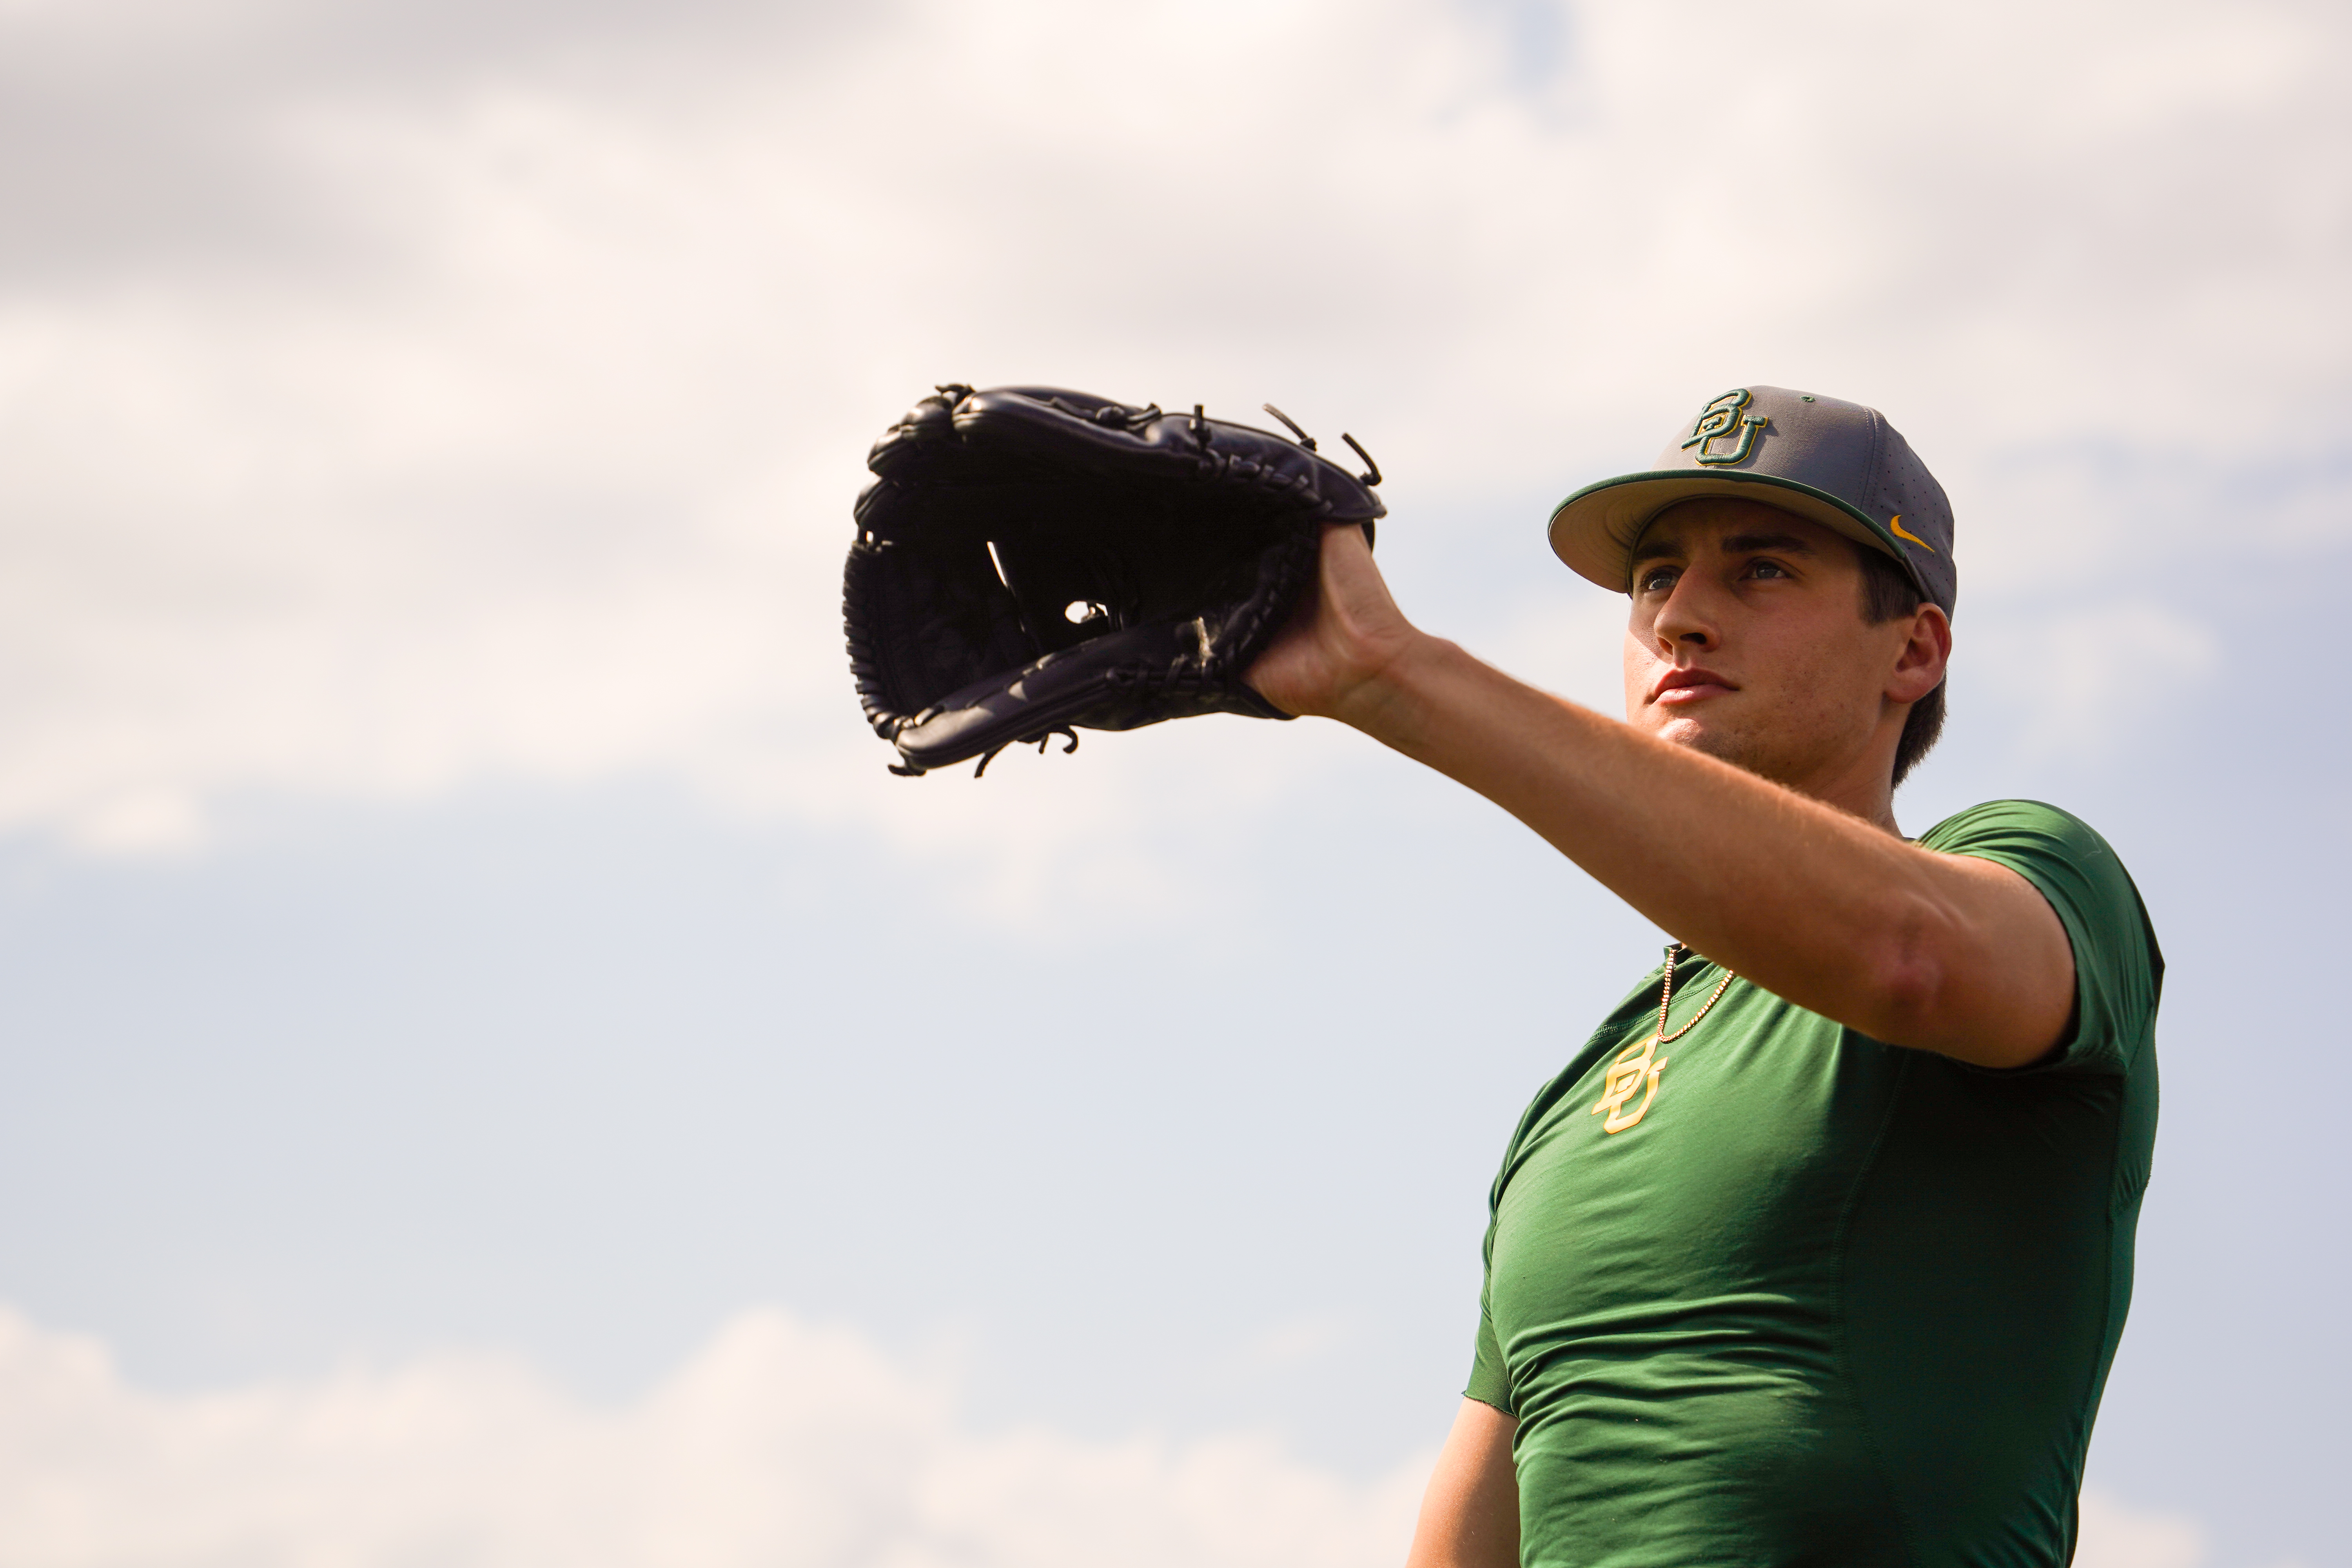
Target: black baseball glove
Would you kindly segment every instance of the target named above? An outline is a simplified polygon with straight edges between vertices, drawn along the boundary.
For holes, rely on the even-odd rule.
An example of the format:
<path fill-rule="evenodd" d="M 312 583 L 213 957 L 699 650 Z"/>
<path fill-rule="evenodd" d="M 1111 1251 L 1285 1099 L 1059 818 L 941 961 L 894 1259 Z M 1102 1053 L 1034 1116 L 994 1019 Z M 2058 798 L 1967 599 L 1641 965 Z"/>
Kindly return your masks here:
<path fill-rule="evenodd" d="M 1242 674 L 1276 637 L 1315 574 L 1325 523 L 1371 523 L 1382 514 L 1377 465 L 1346 435 L 1369 470 L 1359 479 L 1316 454 L 1314 441 L 1269 405 L 1297 442 L 1253 427 L 1051 388 L 973 389 L 952 384 L 922 400 L 873 447 L 845 573 L 845 611 L 853 673 L 867 719 L 901 756 L 892 771 L 911 776 L 1024 742 L 1066 734 L 1075 750 L 1076 727 L 1118 731 L 1210 711 L 1286 718 L 1242 681 Z"/>

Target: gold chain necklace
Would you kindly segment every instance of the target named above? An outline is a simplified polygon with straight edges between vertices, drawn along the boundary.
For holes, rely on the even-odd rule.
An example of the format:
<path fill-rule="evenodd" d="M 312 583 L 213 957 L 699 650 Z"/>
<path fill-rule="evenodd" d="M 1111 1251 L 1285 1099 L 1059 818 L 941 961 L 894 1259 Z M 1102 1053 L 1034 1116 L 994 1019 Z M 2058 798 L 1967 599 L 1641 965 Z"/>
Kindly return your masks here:
<path fill-rule="evenodd" d="M 1685 946 L 1678 941 L 1667 947 L 1657 1029 L 1651 1037 L 1624 1047 L 1605 1073 L 1603 1096 L 1591 1107 L 1591 1114 L 1607 1114 L 1602 1130 L 1611 1135 L 1639 1124 L 1654 1099 L 1667 1058 L 1657 1054 L 1659 1047 L 1684 1037 L 1707 1015 L 1737 975 L 1727 968 L 1706 1002 L 1681 1028 L 1667 1034 L 1668 1011 L 1672 1001 L 1675 957 Z"/>
<path fill-rule="evenodd" d="M 1673 994 L 1675 966 L 1676 954 L 1686 950 L 1684 943 L 1676 942 L 1667 946 L 1659 1012 L 1658 1045 L 1669 1044 L 1685 1035 L 1703 1019 L 1724 993 L 1736 975 L 1727 969 L 1706 1003 L 1696 1014 L 1672 1034 L 1666 1034 L 1667 1015 Z"/>

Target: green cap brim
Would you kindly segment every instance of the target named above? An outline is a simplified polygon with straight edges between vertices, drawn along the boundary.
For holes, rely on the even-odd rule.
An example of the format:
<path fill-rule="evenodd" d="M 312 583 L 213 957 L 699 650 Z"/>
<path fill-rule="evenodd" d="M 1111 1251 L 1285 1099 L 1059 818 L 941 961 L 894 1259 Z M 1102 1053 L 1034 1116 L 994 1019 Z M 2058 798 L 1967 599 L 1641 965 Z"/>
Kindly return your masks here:
<path fill-rule="evenodd" d="M 1682 468 L 1635 473 L 1603 480 L 1576 491 L 1553 510 L 1547 534 L 1555 554 L 1584 578 L 1613 592 L 1629 591 L 1631 552 L 1644 529 L 1663 510 L 1685 500 L 1717 495 L 1759 501 L 1817 522 L 1863 544 L 1875 548 L 1901 563 L 1926 599 L 1934 598 L 1888 527 L 1820 489 L 1769 474 Z M 1759 487 L 1774 493 L 1758 494 Z"/>

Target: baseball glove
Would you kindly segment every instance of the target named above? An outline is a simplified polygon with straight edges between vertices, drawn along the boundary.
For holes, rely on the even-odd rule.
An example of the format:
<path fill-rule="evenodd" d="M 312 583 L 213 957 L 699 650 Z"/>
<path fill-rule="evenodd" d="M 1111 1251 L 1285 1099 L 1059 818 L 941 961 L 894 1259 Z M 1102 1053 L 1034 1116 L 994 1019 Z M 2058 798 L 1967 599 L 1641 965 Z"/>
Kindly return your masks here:
<path fill-rule="evenodd" d="M 845 615 L 853 673 L 867 720 L 900 755 L 891 771 L 910 776 L 978 756 L 980 771 L 1004 746 L 1065 735 L 1075 751 L 1077 729 L 1122 730 L 1211 711 L 1286 718 L 1243 682 L 1242 674 L 1275 637 L 1316 573 L 1325 523 L 1371 523 L 1383 513 L 1377 467 L 1351 437 L 1341 437 L 1368 465 L 1359 479 L 1316 454 L 1314 441 L 1268 405 L 1298 441 L 1240 425 L 1056 389 L 946 386 L 921 401 L 873 447 L 845 576 Z"/>

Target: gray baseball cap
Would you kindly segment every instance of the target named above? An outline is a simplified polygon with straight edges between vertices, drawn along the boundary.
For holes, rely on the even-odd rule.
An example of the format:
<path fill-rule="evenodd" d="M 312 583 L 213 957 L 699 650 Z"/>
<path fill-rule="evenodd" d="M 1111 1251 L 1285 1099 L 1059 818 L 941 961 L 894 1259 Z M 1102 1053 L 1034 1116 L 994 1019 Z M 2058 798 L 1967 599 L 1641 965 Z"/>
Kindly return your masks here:
<path fill-rule="evenodd" d="M 1735 389 L 1712 399 L 1675 436 L 1651 469 L 1601 481 L 1570 495 L 1551 514 L 1548 536 L 1555 554 L 1581 575 L 1615 592 L 1629 588 L 1631 549 L 1657 513 L 1682 500 L 1717 495 L 1757 500 L 1821 523 L 1903 563 L 1926 599 L 1952 613 L 1957 591 L 1951 510 L 1945 491 L 1899 433 L 1874 409 L 1825 396 L 1759 385 Z"/>

